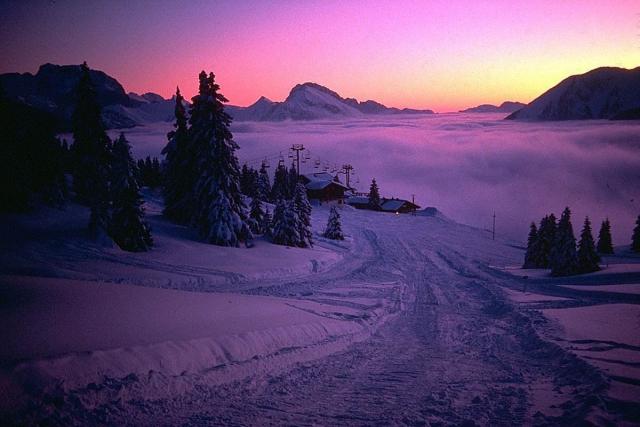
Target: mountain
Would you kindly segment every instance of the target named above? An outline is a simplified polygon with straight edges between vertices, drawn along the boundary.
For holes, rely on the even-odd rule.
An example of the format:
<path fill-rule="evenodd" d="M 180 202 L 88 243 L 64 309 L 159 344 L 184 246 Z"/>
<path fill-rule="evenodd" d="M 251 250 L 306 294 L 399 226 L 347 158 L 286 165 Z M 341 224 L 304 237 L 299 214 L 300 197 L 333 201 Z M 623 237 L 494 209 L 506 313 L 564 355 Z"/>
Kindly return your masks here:
<path fill-rule="evenodd" d="M 505 101 L 499 106 L 494 105 L 490 104 L 484 104 L 474 107 L 465 109 L 459 112 L 466 113 L 511 113 L 516 111 L 526 106 L 527 105 L 519 102 Z"/>
<path fill-rule="evenodd" d="M 419 110 L 390 108 L 371 100 L 360 102 L 352 98 L 343 98 L 335 92 L 319 84 L 307 82 L 295 86 L 283 102 L 274 102 L 262 96 L 256 103 L 247 107 L 227 106 L 226 111 L 237 121 L 272 121 L 295 120 L 310 120 L 334 118 L 345 118 L 364 117 L 368 115 L 383 114 L 433 114 L 432 110 Z"/>
<path fill-rule="evenodd" d="M 552 121 L 557 120 L 612 119 L 639 118 L 638 110 L 640 106 L 640 67 L 629 69 L 610 67 L 602 67 L 590 71 L 585 74 L 570 76 L 537 98 L 525 107 L 509 115 L 507 119 Z"/>
<path fill-rule="evenodd" d="M 75 89 L 79 81 L 81 70 L 80 65 L 65 65 L 43 64 L 35 75 L 28 73 L 8 73 L 0 75 L 0 86 L 9 99 L 22 103 L 51 114 L 55 117 L 60 129 L 69 130 L 71 123 L 71 119 L 75 104 Z M 97 98 L 103 110 L 102 117 L 106 128 L 123 128 L 132 127 L 147 122 L 173 120 L 174 100 L 166 100 L 159 95 L 151 93 L 140 95 L 132 93 L 127 94 L 121 84 L 114 78 L 99 70 L 90 70 L 90 77 L 96 89 Z"/>

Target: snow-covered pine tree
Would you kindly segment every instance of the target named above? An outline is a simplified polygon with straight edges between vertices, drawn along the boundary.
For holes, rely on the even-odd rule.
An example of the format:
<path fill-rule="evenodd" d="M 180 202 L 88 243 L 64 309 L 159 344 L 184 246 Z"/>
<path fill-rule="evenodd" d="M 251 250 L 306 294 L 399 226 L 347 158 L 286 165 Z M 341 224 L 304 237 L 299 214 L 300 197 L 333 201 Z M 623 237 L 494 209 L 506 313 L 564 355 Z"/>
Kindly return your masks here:
<path fill-rule="evenodd" d="M 149 227 L 145 219 L 142 198 L 139 191 L 139 185 L 136 178 L 137 172 L 137 166 L 131 155 L 130 146 L 123 133 L 113 144 L 113 155 L 111 180 L 112 212 L 109 232 L 115 243 L 123 250 L 135 252 L 146 251 L 150 249 L 153 243 Z"/>
<path fill-rule="evenodd" d="M 261 229 L 264 236 L 270 239 L 271 239 L 272 235 L 272 229 L 273 221 L 268 207 L 266 207 L 265 210 L 262 223 L 261 225 Z"/>
<path fill-rule="evenodd" d="M 631 249 L 633 252 L 640 253 L 640 215 L 639 215 L 636 221 L 636 225 L 633 231 L 632 238 Z"/>
<path fill-rule="evenodd" d="M 571 213 L 570 209 L 566 207 L 562 214 L 557 229 L 555 242 L 551 253 L 550 262 L 551 272 L 552 276 L 564 276 L 576 274 L 578 271 L 578 262 L 576 250 L 576 241 L 570 219 Z"/>
<path fill-rule="evenodd" d="M 537 247 L 539 247 L 538 232 L 537 227 L 533 221 L 530 226 L 530 231 L 528 236 L 527 247 L 523 267 L 524 269 L 537 268 L 538 264 L 537 258 L 539 255 L 537 252 Z"/>
<path fill-rule="evenodd" d="M 250 196 L 249 191 L 249 173 L 250 175 L 249 169 L 246 163 L 242 166 L 240 177 L 240 189 L 243 195 Z"/>
<path fill-rule="evenodd" d="M 578 247 L 577 253 L 578 263 L 578 271 L 581 273 L 588 273 L 600 270 L 599 265 L 600 258 L 596 252 L 595 243 L 592 234 L 590 219 L 586 216 Z"/>
<path fill-rule="evenodd" d="M 257 197 L 263 201 L 267 201 L 271 200 L 271 188 L 269 176 L 267 172 L 265 162 L 262 162 L 260 169 L 258 173 L 257 186 Z"/>
<path fill-rule="evenodd" d="M 598 237 L 597 249 L 598 253 L 605 254 L 613 254 L 614 252 L 612 243 L 611 228 L 610 223 L 608 218 L 607 218 L 602 222 Z"/>
<path fill-rule="evenodd" d="M 370 208 L 375 210 L 379 210 L 381 206 L 381 200 L 379 192 L 379 189 L 376 181 L 374 177 L 371 183 L 369 193 L 369 206 Z"/>
<path fill-rule="evenodd" d="M 554 246 L 555 242 L 557 228 L 555 215 L 552 213 L 541 220 L 538 230 L 538 248 L 537 255 L 535 259 L 537 268 L 550 268 L 550 258 L 553 246 Z"/>
<path fill-rule="evenodd" d="M 91 81 L 89 69 L 85 61 L 81 67 L 81 75 L 76 91 L 76 106 L 72 117 L 74 172 L 74 188 L 79 201 L 89 206 L 91 210 L 89 225 L 90 233 L 94 239 L 103 240 L 107 238 L 110 219 L 110 207 L 109 184 L 111 157 L 111 142 L 107 135 L 101 119 L 101 110 L 97 100 L 95 89 Z"/>
<path fill-rule="evenodd" d="M 293 162 L 291 166 L 288 170 L 288 190 L 290 195 L 295 196 L 296 187 L 297 187 L 299 180 L 298 172 L 296 170 L 295 165 Z"/>
<path fill-rule="evenodd" d="M 274 211 L 272 223 L 271 240 L 274 244 L 289 246 L 298 246 L 300 239 L 298 232 L 299 228 L 296 212 L 293 201 L 288 201 L 280 198 L 277 203 Z"/>
<path fill-rule="evenodd" d="M 164 180 L 163 191 L 165 203 L 163 214 L 172 221 L 181 224 L 188 224 L 193 215 L 194 206 L 193 193 L 196 181 L 196 160 L 193 156 L 190 149 L 186 112 L 184 105 L 184 99 L 177 87 L 175 98 L 175 107 L 174 111 L 175 117 L 174 129 L 167 134 L 168 142 L 162 152 L 165 156 L 164 167 Z"/>
<path fill-rule="evenodd" d="M 286 167 L 282 161 L 278 165 L 274 174 L 273 185 L 271 191 L 271 196 L 272 200 L 277 200 L 281 198 L 286 200 L 291 199 L 291 195 L 289 189 L 288 176 L 288 172 Z"/>
<path fill-rule="evenodd" d="M 251 201 L 250 205 L 249 222 L 252 233 L 257 234 L 263 234 L 264 232 L 263 225 L 264 227 L 264 219 L 265 213 L 262 209 L 262 203 L 260 199 L 255 196 Z"/>
<path fill-rule="evenodd" d="M 344 240 L 344 236 L 341 227 L 340 216 L 335 206 L 332 206 L 330 210 L 328 221 L 326 228 L 323 235 L 324 237 L 335 240 Z"/>
<path fill-rule="evenodd" d="M 238 147 L 234 140 L 230 130 L 231 118 L 224 110 L 224 103 L 228 100 L 218 92 L 219 87 L 212 72 L 208 76 L 203 70 L 199 76 L 200 81 L 199 94 L 192 98 L 192 106 L 190 112 L 190 141 L 195 157 L 198 161 L 198 178 L 195 189 L 193 224 L 205 241 L 222 246 L 239 246 L 240 242 L 246 241 L 252 237 L 248 224 L 243 201 L 239 186 L 240 170 L 235 152 Z"/>
<path fill-rule="evenodd" d="M 299 239 L 298 246 L 303 247 L 309 247 L 313 245 L 311 222 L 311 214 L 312 208 L 307 197 L 307 192 L 305 187 L 302 183 L 298 183 L 295 188 L 293 203 L 298 219 L 298 233 Z"/>

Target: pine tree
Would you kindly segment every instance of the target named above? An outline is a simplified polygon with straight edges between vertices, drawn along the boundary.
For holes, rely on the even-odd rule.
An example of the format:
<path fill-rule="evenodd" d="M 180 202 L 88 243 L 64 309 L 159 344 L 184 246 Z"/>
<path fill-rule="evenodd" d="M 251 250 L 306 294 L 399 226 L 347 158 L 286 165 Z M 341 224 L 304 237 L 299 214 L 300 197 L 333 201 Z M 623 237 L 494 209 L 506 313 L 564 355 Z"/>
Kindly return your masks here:
<path fill-rule="evenodd" d="M 250 207 L 249 220 L 250 228 L 253 234 L 264 234 L 264 219 L 265 213 L 262 209 L 262 202 L 255 196 L 251 201 Z"/>
<path fill-rule="evenodd" d="M 200 73 L 200 83 L 199 94 L 194 97 L 190 117 L 190 142 L 193 147 L 195 157 L 198 161 L 198 179 L 195 189 L 195 205 L 192 223 L 205 241 L 222 246 L 238 246 L 242 242 L 252 238 L 247 222 L 244 205 L 239 186 L 240 170 L 235 152 L 238 148 L 230 130 L 231 118 L 224 110 L 224 103 L 228 100 L 218 92 L 219 88 L 212 72 L 207 76 L 204 71 Z"/>
<path fill-rule="evenodd" d="M 184 105 L 184 99 L 177 87 L 175 98 L 175 118 L 174 129 L 167 134 L 168 142 L 162 152 L 165 157 L 164 166 L 165 164 L 163 192 L 165 203 L 163 214 L 172 221 L 182 224 L 187 224 L 192 218 L 194 207 L 193 192 L 196 181 L 196 160 L 192 154 L 189 140 L 186 111 Z"/>
<path fill-rule="evenodd" d="M 369 204 L 370 208 L 375 210 L 379 210 L 381 206 L 381 200 L 379 192 L 379 189 L 376 181 L 375 178 L 373 178 L 370 186 L 369 197 Z"/>
<path fill-rule="evenodd" d="M 536 225 L 532 222 L 530 226 L 530 231 L 528 236 L 527 249 L 525 254 L 525 258 L 523 266 L 524 269 L 536 268 L 538 265 L 538 259 L 539 255 L 538 250 L 539 245 L 538 232 Z"/>
<path fill-rule="evenodd" d="M 292 164 L 288 171 L 288 191 L 290 195 L 295 196 L 295 193 L 298 182 L 299 177 L 294 164 L 292 162 Z"/>
<path fill-rule="evenodd" d="M 332 206 L 330 210 L 327 226 L 324 232 L 323 236 L 330 239 L 337 240 L 344 240 L 344 236 L 342 232 L 341 224 L 340 220 L 340 216 L 335 206 Z"/>
<path fill-rule="evenodd" d="M 607 218 L 602 222 L 598 237 L 597 249 L 598 253 L 605 254 L 613 254 L 614 252 L 612 243 L 611 228 L 610 223 L 608 218 Z"/>
<path fill-rule="evenodd" d="M 312 208 L 308 200 L 305 186 L 301 183 L 298 183 L 295 189 L 294 196 L 294 206 L 298 219 L 298 235 L 299 239 L 298 246 L 303 247 L 309 247 L 313 245 L 311 225 L 311 214 Z"/>
<path fill-rule="evenodd" d="M 111 157 L 111 142 L 108 137 L 101 119 L 101 111 L 96 96 L 96 92 L 91 80 L 88 66 L 84 63 L 81 67 L 81 75 L 76 91 L 76 105 L 72 120 L 74 142 L 73 146 L 74 160 L 74 187 L 79 201 L 88 205 L 91 210 L 89 225 L 90 232 L 95 239 L 104 239 L 107 234 L 110 218 L 109 181 Z"/>
<path fill-rule="evenodd" d="M 263 220 L 261 225 L 261 229 L 264 236 L 270 239 L 272 238 L 272 229 L 273 221 L 268 207 L 267 206 L 264 213 Z"/>
<path fill-rule="evenodd" d="M 596 251 L 594 240 L 592 235 L 590 219 L 586 216 L 578 247 L 577 255 L 578 263 L 578 271 L 581 273 L 588 273 L 600 270 L 599 265 L 600 258 Z"/>
<path fill-rule="evenodd" d="M 555 215 L 552 213 L 541 220 L 539 229 L 538 230 L 538 235 L 537 254 L 535 258 L 537 268 L 550 268 L 550 259 L 552 250 L 555 243 L 557 227 Z"/>
<path fill-rule="evenodd" d="M 289 189 L 288 176 L 288 172 L 286 166 L 280 161 L 274 174 L 274 178 L 273 185 L 271 191 L 271 196 L 272 200 L 277 200 L 281 198 L 287 200 L 291 198 L 291 195 Z"/>
<path fill-rule="evenodd" d="M 242 166 L 240 178 L 240 187 L 242 194 L 247 195 L 245 196 L 250 196 L 249 191 L 249 176 L 250 174 L 249 169 L 246 163 Z"/>
<path fill-rule="evenodd" d="M 111 220 L 109 228 L 109 232 L 115 243 L 123 250 L 137 252 L 149 250 L 153 243 L 149 227 L 144 218 L 144 210 L 137 180 L 137 166 L 131 155 L 130 145 L 123 134 L 113 143 L 113 155 L 111 185 L 111 195 L 113 200 Z"/>
<path fill-rule="evenodd" d="M 293 201 L 288 201 L 280 198 L 277 203 L 274 211 L 272 225 L 271 238 L 272 242 L 279 245 L 292 246 L 298 246 L 300 239 L 298 232 L 299 228 L 297 216 L 293 205 Z"/>
<path fill-rule="evenodd" d="M 564 276 L 576 274 L 578 271 L 578 262 L 576 250 L 576 241 L 570 219 L 571 212 L 568 206 L 563 212 L 559 221 L 555 240 L 550 259 L 551 274 L 554 276 Z"/>
<path fill-rule="evenodd" d="M 264 201 L 269 201 L 271 196 L 271 187 L 270 183 L 269 176 L 266 169 L 266 164 L 262 161 L 261 167 L 258 174 L 257 185 L 257 197 Z"/>
<path fill-rule="evenodd" d="M 633 231 L 631 249 L 634 252 L 639 253 L 640 251 L 640 215 L 639 215 L 636 221 L 636 225 Z"/>

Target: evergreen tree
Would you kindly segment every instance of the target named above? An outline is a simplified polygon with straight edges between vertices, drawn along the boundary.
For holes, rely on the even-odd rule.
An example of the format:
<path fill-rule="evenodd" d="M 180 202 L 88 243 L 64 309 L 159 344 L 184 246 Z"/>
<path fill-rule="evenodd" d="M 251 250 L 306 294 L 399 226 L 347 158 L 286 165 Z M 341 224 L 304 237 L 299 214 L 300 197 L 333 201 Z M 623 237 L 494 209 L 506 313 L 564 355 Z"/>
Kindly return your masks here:
<path fill-rule="evenodd" d="M 291 195 L 289 190 L 288 173 L 287 169 L 283 162 L 279 162 L 279 163 L 274 174 L 274 178 L 273 185 L 271 191 L 271 196 L 272 200 L 277 200 L 281 198 L 287 200 L 291 198 Z"/>
<path fill-rule="evenodd" d="M 266 169 L 266 164 L 263 162 L 260 169 L 258 174 L 257 185 L 257 197 L 264 201 L 269 201 L 271 196 L 271 187 L 270 183 L 269 176 Z"/>
<path fill-rule="evenodd" d="M 273 221 L 268 207 L 266 207 L 263 218 L 261 226 L 261 230 L 264 236 L 270 239 L 272 238 L 272 229 Z"/>
<path fill-rule="evenodd" d="M 249 220 L 250 228 L 253 234 L 264 234 L 264 219 L 265 213 L 262 209 L 262 202 L 255 196 L 251 201 L 250 207 Z"/>
<path fill-rule="evenodd" d="M 184 105 L 184 100 L 178 87 L 175 97 L 175 118 L 174 129 L 167 134 L 168 142 L 162 152 L 165 157 L 164 166 L 164 179 L 163 192 L 165 203 L 163 214 L 172 221 L 182 224 L 188 224 L 193 214 L 194 205 L 193 194 L 197 177 L 196 172 L 196 160 L 193 156 L 190 148 L 186 113 Z"/>
<path fill-rule="evenodd" d="M 238 246 L 242 242 L 252 238 L 247 222 L 244 205 L 239 186 L 240 170 L 235 152 L 238 148 L 230 130 L 231 118 L 224 110 L 224 103 L 228 100 L 218 92 L 219 88 L 212 72 L 207 76 L 204 71 L 200 73 L 200 83 L 199 94 L 194 97 L 190 113 L 190 139 L 198 165 L 198 179 L 195 189 L 195 205 L 192 223 L 207 242 L 223 246 Z"/>
<path fill-rule="evenodd" d="M 563 212 L 557 228 L 556 236 L 550 259 L 551 274 L 554 276 L 564 276 L 576 274 L 578 271 L 578 262 L 576 250 L 576 241 L 570 219 L 571 212 L 568 206 Z"/>
<path fill-rule="evenodd" d="M 240 187 L 242 194 L 246 195 L 247 196 L 251 196 L 249 190 L 250 171 L 246 163 L 242 166 L 240 178 Z"/>
<path fill-rule="evenodd" d="M 299 228 L 297 215 L 292 201 L 288 201 L 280 198 L 277 203 L 274 211 L 272 225 L 271 238 L 272 242 L 279 245 L 292 246 L 298 246 L 300 239 L 298 232 Z"/>
<path fill-rule="evenodd" d="M 290 195 L 295 196 L 296 188 L 297 187 L 299 178 L 298 173 L 293 163 L 292 164 L 288 171 L 288 191 Z"/>
<path fill-rule="evenodd" d="M 530 226 L 530 231 L 528 236 L 527 249 L 525 254 L 525 258 L 523 266 L 524 269 L 536 268 L 538 265 L 539 252 L 538 250 L 539 246 L 538 231 L 536 225 L 532 222 Z"/>
<path fill-rule="evenodd" d="M 76 91 L 76 106 L 72 118 L 74 165 L 74 187 L 79 201 L 88 205 L 91 210 L 89 228 L 93 238 L 100 239 L 106 237 L 110 218 L 109 181 L 111 157 L 111 143 L 105 131 L 101 118 L 101 112 L 97 99 L 95 89 L 91 81 L 88 67 L 85 62 L 81 67 L 81 75 Z"/>
<path fill-rule="evenodd" d="M 614 252 L 612 243 L 611 228 L 610 223 L 608 218 L 602 222 L 598 237 L 597 251 L 602 254 L 613 254 Z"/>
<path fill-rule="evenodd" d="M 111 185 L 111 194 L 113 199 L 111 221 L 109 229 L 110 234 L 114 241 L 121 249 L 134 252 L 148 251 L 153 243 L 149 227 L 144 218 L 144 210 L 137 180 L 136 164 L 131 155 L 130 145 L 123 134 L 113 143 L 113 155 Z"/>
<path fill-rule="evenodd" d="M 23 104 L 5 98 L 0 92 L 0 158 L 3 164 L 0 170 L 0 211 L 22 211 L 28 209 L 36 198 L 58 206 L 68 197 L 66 181 L 64 173 L 70 163 L 65 142 L 61 143 L 56 137 L 55 118 L 49 114 Z"/>
<path fill-rule="evenodd" d="M 371 209 L 378 210 L 381 208 L 381 200 L 379 192 L 379 189 L 376 181 L 375 178 L 373 178 L 370 186 L 369 197 L 369 205 Z"/>
<path fill-rule="evenodd" d="M 640 215 L 639 215 L 636 221 L 636 225 L 633 231 L 632 237 L 631 250 L 634 252 L 639 253 L 640 251 Z"/>
<path fill-rule="evenodd" d="M 305 186 L 301 183 L 298 183 L 295 189 L 294 196 L 294 206 L 298 219 L 298 235 L 299 239 L 298 246 L 303 247 L 309 247 L 313 245 L 311 225 L 311 214 L 312 208 L 308 200 Z"/>
<path fill-rule="evenodd" d="M 578 263 L 578 271 L 581 273 L 588 273 L 600 270 L 599 265 L 600 258 L 596 252 L 595 243 L 592 235 L 590 219 L 586 216 L 578 247 L 577 255 Z"/>
<path fill-rule="evenodd" d="M 344 236 L 342 232 L 341 224 L 340 220 L 340 216 L 335 206 L 332 206 L 330 210 L 327 226 L 324 232 L 323 236 L 330 239 L 337 240 L 344 240 Z"/>
<path fill-rule="evenodd" d="M 553 213 L 541 219 L 539 230 L 538 228 L 537 251 L 537 255 L 535 258 L 537 268 L 550 268 L 550 259 L 552 250 L 555 243 L 557 227 L 555 215 Z"/>

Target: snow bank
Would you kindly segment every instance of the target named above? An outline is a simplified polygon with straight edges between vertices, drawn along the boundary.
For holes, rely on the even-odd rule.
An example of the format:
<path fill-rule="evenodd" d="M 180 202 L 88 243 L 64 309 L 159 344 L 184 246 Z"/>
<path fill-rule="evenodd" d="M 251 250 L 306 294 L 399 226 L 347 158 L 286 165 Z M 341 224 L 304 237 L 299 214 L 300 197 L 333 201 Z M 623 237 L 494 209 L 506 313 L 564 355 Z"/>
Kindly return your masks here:
<path fill-rule="evenodd" d="M 102 387 L 106 382 L 135 378 L 137 383 L 145 381 L 144 392 L 154 395 L 167 391 L 147 383 L 151 374 L 169 378 L 196 376 L 201 379 L 208 371 L 249 365 L 269 357 L 271 369 L 279 367 L 278 356 L 285 355 L 287 364 L 336 351 L 368 336 L 385 315 L 377 306 L 372 310 L 326 304 L 312 301 L 220 293 L 202 293 L 63 279 L 0 276 L 0 290 L 11 308 L 0 310 L 0 339 L 3 343 L 0 353 L 3 369 L 0 384 L 3 394 L 15 398 L 4 405 L 21 405 L 15 397 L 26 394 L 48 393 L 57 388 L 66 392 L 87 387 Z M 225 381 L 225 375 L 214 375 L 214 381 Z"/>

